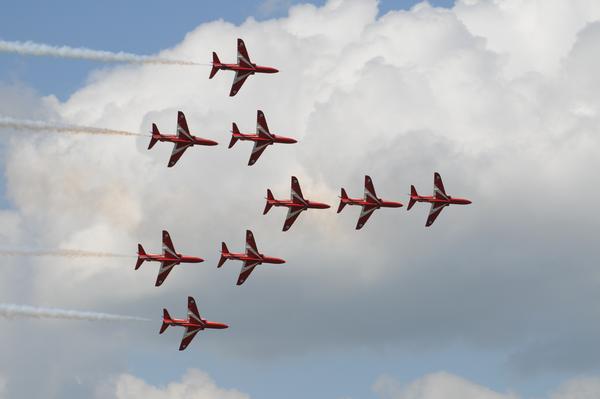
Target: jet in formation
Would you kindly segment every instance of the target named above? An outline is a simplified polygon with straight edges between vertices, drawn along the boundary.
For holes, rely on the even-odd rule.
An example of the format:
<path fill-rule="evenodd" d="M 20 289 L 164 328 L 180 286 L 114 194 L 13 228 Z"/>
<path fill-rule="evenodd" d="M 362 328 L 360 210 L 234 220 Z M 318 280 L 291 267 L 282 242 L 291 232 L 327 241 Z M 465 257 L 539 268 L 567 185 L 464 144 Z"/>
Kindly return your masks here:
<path fill-rule="evenodd" d="M 288 212 L 283 227 L 283 231 L 288 231 L 302 211 L 309 209 L 325 209 L 330 208 L 330 205 L 323 203 L 315 202 L 305 199 L 302 193 L 298 180 L 295 176 L 291 176 L 291 199 L 287 200 L 279 200 L 275 199 L 270 189 L 267 190 L 266 206 L 265 206 L 263 214 L 267 214 L 271 207 L 288 207 Z"/>
<path fill-rule="evenodd" d="M 165 142 L 171 142 L 175 144 L 168 163 L 168 167 L 173 167 L 181 157 L 187 148 L 195 145 L 214 146 L 218 144 L 216 141 L 197 137 L 190 134 L 184 113 L 180 111 L 178 112 L 177 131 L 177 135 L 162 135 L 154 122 L 152 125 L 152 134 L 148 149 L 149 151 L 158 141 Z"/>
<path fill-rule="evenodd" d="M 276 143 L 289 144 L 297 143 L 297 140 L 289 137 L 280 136 L 270 133 L 264 114 L 261 110 L 257 110 L 257 121 L 256 134 L 247 134 L 241 133 L 235 123 L 232 124 L 232 135 L 229 148 L 232 148 L 238 140 L 245 141 L 254 141 L 254 146 L 248 164 L 250 166 L 254 164 L 268 146 Z"/>
<path fill-rule="evenodd" d="M 402 207 L 402 203 L 398 202 L 386 201 L 380 198 L 378 198 L 372 181 L 369 176 L 365 176 L 364 194 L 364 198 L 349 198 L 344 188 L 341 189 L 340 203 L 337 212 L 340 213 L 346 205 L 357 205 L 362 207 L 361 213 L 356 226 L 357 230 L 361 229 L 376 209 L 383 208 L 395 208 Z"/>
<path fill-rule="evenodd" d="M 197 308 L 194 298 L 190 296 L 188 299 L 188 319 L 172 319 L 168 313 L 167 309 L 163 309 L 163 322 L 159 334 L 161 334 L 170 326 L 180 326 L 185 328 L 184 334 L 179 349 L 180 351 L 185 350 L 198 332 L 205 329 L 224 329 L 228 328 L 228 325 L 222 323 L 209 321 L 202 319 Z"/>
<path fill-rule="evenodd" d="M 472 203 L 469 199 L 459 198 L 452 197 L 446 194 L 440 173 L 434 172 L 434 183 L 433 196 L 420 196 L 413 185 L 411 185 L 411 192 L 409 204 L 406 210 L 410 210 L 416 202 L 426 202 L 431 203 L 431 207 L 425 227 L 431 226 L 445 207 L 451 205 L 467 205 Z"/>
<path fill-rule="evenodd" d="M 189 256 L 184 256 L 176 252 L 169 234 L 166 230 L 163 230 L 162 235 L 162 244 L 163 254 L 147 254 L 144 250 L 141 244 L 138 244 L 138 258 L 134 269 L 137 270 L 142 265 L 144 261 L 151 261 L 160 262 L 160 267 L 155 286 L 160 286 L 165 280 L 173 267 L 181 263 L 199 263 L 205 261 L 202 258 Z"/>
<path fill-rule="evenodd" d="M 257 73 L 275 73 L 280 72 L 276 69 L 271 67 L 257 65 L 251 62 L 250 58 L 243 40 L 238 38 L 237 41 L 237 64 L 227 64 L 221 63 L 216 53 L 213 51 L 213 57 L 212 68 L 208 79 L 212 79 L 219 70 L 231 70 L 236 72 L 229 96 L 235 96 L 238 92 L 248 77 Z"/>
<path fill-rule="evenodd" d="M 226 245 L 223 241 L 222 246 L 221 256 L 217 267 L 221 267 L 229 259 L 242 261 L 243 265 L 240 274 L 238 278 L 237 285 L 242 285 L 253 271 L 256 266 L 264 263 L 271 264 L 281 264 L 285 263 L 285 260 L 278 258 L 266 256 L 258 251 L 256 243 L 253 234 L 250 230 L 246 230 L 246 249 L 245 253 L 230 253 Z"/>

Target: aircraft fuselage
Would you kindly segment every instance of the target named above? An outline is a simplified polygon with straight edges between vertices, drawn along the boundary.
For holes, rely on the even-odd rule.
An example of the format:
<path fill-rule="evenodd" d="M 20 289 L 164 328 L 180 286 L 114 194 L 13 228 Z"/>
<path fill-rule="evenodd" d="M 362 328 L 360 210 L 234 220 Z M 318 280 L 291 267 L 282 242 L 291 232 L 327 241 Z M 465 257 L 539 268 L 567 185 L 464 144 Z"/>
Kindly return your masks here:
<path fill-rule="evenodd" d="M 183 256 L 177 253 L 177 257 L 166 256 L 157 254 L 138 254 L 138 259 L 146 261 L 165 262 L 190 263 L 199 263 L 205 260 L 199 257 Z"/>
<path fill-rule="evenodd" d="M 271 134 L 272 138 L 267 137 L 256 134 L 233 133 L 233 137 L 239 140 L 244 141 L 251 141 L 255 142 L 272 144 L 276 143 L 287 144 L 292 144 L 297 143 L 297 140 L 289 137 L 282 136 Z"/>
<path fill-rule="evenodd" d="M 213 63 L 213 67 L 222 70 L 228 70 L 245 72 L 249 72 L 253 74 L 256 73 L 266 73 L 268 74 L 277 73 L 280 71 L 275 68 L 253 64 L 252 65 L 254 66 L 250 67 L 242 66 L 238 64 Z"/>
<path fill-rule="evenodd" d="M 259 257 L 251 255 L 244 253 L 229 253 L 221 255 L 225 258 L 229 260 L 238 260 L 246 262 L 256 262 L 260 264 L 266 263 L 269 264 L 282 264 L 286 262 L 284 259 L 273 257 L 265 256 L 261 254 Z"/>
<path fill-rule="evenodd" d="M 362 198 L 341 198 L 341 202 L 347 205 L 371 206 L 378 208 L 396 208 L 404 206 L 399 202 L 390 201 L 386 201 L 378 198 L 377 202 L 371 200 L 366 200 Z"/>
<path fill-rule="evenodd" d="M 163 319 L 163 323 L 169 326 L 180 326 L 188 328 L 188 327 L 201 329 L 224 329 L 228 328 L 228 325 L 223 323 L 209 321 L 207 320 L 203 320 L 204 324 L 200 324 L 193 322 L 189 320 L 181 319 Z"/>
<path fill-rule="evenodd" d="M 198 137 L 192 136 L 192 141 L 184 137 L 178 137 L 177 135 L 173 135 L 153 134 L 152 138 L 158 141 L 165 142 L 169 142 L 177 144 L 178 143 L 188 144 L 189 143 L 195 145 L 214 146 L 218 144 L 217 142 L 212 140 L 200 138 Z"/>
<path fill-rule="evenodd" d="M 326 209 L 330 208 L 330 205 L 323 203 L 306 200 L 302 203 L 300 202 L 296 202 L 292 200 L 269 200 L 268 198 L 267 203 L 276 207 L 283 207 L 299 209 Z"/>
<path fill-rule="evenodd" d="M 448 195 L 448 199 L 441 198 L 437 198 L 433 196 L 411 196 L 411 200 L 418 202 L 424 202 L 438 204 L 446 204 L 467 205 L 472 203 L 470 200 L 462 198 L 455 198 Z"/>

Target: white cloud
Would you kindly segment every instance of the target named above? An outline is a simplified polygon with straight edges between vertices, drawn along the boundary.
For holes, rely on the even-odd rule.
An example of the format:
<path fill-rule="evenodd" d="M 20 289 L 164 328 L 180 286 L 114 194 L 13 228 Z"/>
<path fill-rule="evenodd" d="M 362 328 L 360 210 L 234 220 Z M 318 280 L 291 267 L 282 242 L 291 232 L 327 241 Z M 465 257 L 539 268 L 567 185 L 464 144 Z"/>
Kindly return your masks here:
<path fill-rule="evenodd" d="M 511 393 L 501 393 L 449 373 L 443 372 L 429 374 L 407 384 L 401 384 L 393 377 L 386 375 L 380 376 L 373 385 L 373 391 L 382 399 L 517 399 L 525 397 Z M 586 378 L 577 378 L 566 381 L 546 397 L 550 399 L 592 399 L 600 397 L 600 377 L 588 377 Z"/>
<path fill-rule="evenodd" d="M 111 386 L 106 386 L 101 388 L 97 398 L 132 399 L 248 399 L 249 396 L 234 389 L 226 389 L 218 387 L 212 379 L 205 373 L 199 370 L 191 369 L 182 377 L 181 381 L 168 383 L 166 386 L 156 386 L 148 383 L 143 380 L 128 374 L 121 374 Z"/>
<path fill-rule="evenodd" d="M 373 387 L 374 392 L 382 399 L 517 399 L 516 395 L 498 393 L 480 385 L 476 384 L 454 375 L 443 372 L 438 372 L 423 377 L 402 387 L 394 378 L 385 375 L 378 378 Z"/>
<path fill-rule="evenodd" d="M 577 378 L 567 381 L 550 396 L 551 399 L 594 399 L 600 397 L 600 377 L 587 377 L 583 378 Z"/>
<path fill-rule="evenodd" d="M 389 345 L 426 351 L 460 342 L 469 347 L 522 354 L 514 358 L 522 373 L 554 367 L 537 349 L 600 329 L 592 304 L 599 301 L 596 234 L 600 216 L 590 210 L 589 199 L 600 195 L 596 184 L 599 113 L 597 42 L 600 34 L 596 3 L 583 0 L 567 2 L 463 1 L 450 11 L 423 5 L 377 18 L 377 1 L 331 0 L 323 7 L 300 5 L 291 8 L 289 17 L 259 22 L 251 18 L 238 27 L 221 21 L 201 25 L 168 53 L 170 57 L 203 61 L 215 49 L 224 62 L 235 58 L 235 38 L 243 36 L 255 63 L 277 66 L 282 72 L 271 76 L 252 76 L 234 99 L 227 96 L 233 75 L 222 72 L 208 81 L 208 71 L 190 67 L 123 66 L 98 72 L 66 102 L 42 100 L 38 115 L 70 123 L 146 132 L 154 121 L 164 131 L 174 130 L 176 110 L 185 111 L 193 132 L 222 142 L 217 148 L 191 148 L 173 170 L 165 167 L 171 148 L 161 143 L 148 152 L 146 140 L 116 138 L 13 136 L 6 159 L 7 194 L 16 207 L 1 217 L 20 239 L 10 245 L 133 253 L 139 241 L 149 250 L 158 250 L 160 229 L 169 228 L 179 250 L 207 258 L 204 264 L 177 267 L 161 289 L 154 289 L 155 264 L 134 272 L 132 262 L 27 260 L 28 274 L 7 274 L 4 285 L 26 302 L 44 306 L 88 308 L 109 312 L 158 317 L 162 306 L 180 306 L 187 293 L 198 293 L 203 315 L 232 325 L 226 333 L 198 337 L 211 342 L 211 350 L 236 358 L 273 356 Z M 381 196 L 403 200 L 411 183 L 426 194 L 435 170 L 441 172 L 450 194 L 472 198 L 473 205 L 446 209 L 432 228 L 424 229 L 427 207 L 377 211 L 363 231 L 355 232 L 357 209 L 306 212 L 288 234 L 280 231 L 284 215 L 279 209 L 262 217 L 263 199 L 267 186 L 280 196 L 289 191 L 289 175 L 298 175 L 306 196 L 334 204 L 342 185 L 354 196 L 362 193 L 362 175 L 370 173 Z M 287 265 L 259 268 L 242 288 L 233 286 L 240 267 L 233 263 L 216 270 L 220 241 L 226 241 L 232 250 L 242 248 L 244 229 L 253 228 L 261 250 L 288 259 Z M 269 148 L 255 167 L 246 167 L 250 147 L 243 142 L 227 150 L 228 132 L 233 121 L 246 131 L 254 127 L 257 108 L 265 112 L 271 130 L 299 138 L 298 145 Z M 554 346 L 554 358 L 570 357 L 570 370 L 598 367 L 595 345 L 575 352 L 569 345 Z M 174 344 L 168 336 L 156 337 L 137 333 L 135 343 L 151 351 Z M 543 12 L 554 22 L 563 12 L 569 17 L 566 26 L 534 21 Z M 378 328 L 363 328 L 366 322 L 375 322 Z M 307 320 L 321 328 L 306 329 Z M 593 359 L 582 363 L 581 352 Z"/>

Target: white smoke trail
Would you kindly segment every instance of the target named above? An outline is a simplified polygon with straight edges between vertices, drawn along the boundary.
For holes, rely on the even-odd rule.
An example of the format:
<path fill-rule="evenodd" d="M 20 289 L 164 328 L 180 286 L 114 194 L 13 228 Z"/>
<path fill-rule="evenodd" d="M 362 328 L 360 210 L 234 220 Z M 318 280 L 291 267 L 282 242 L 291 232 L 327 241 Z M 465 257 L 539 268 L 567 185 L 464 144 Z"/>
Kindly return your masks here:
<path fill-rule="evenodd" d="M 111 63 L 116 62 L 143 64 L 183 65 L 191 66 L 198 65 L 205 65 L 189 61 L 168 59 L 152 56 L 145 56 L 122 52 L 101 51 L 84 48 L 74 48 L 66 46 L 54 46 L 27 41 L 25 42 L 0 40 L 0 52 L 4 52 L 15 53 L 23 55 L 40 56 L 50 56 L 62 58 L 80 59 Z"/>
<path fill-rule="evenodd" d="M 130 258 L 136 256 L 130 255 L 118 254 L 103 252 L 99 252 L 76 250 L 63 249 L 61 250 L 48 250 L 32 251 L 10 250 L 0 250 L 0 256 L 38 256 L 42 257 L 46 256 L 51 257 L 84 258 Z"/>
<path fill-rule="evenodd" d="M 25 305 L 4 304 L 0 304 L 0 317 L 9 318 L 15 318 L 20 317 L 42 319 L 46 318 L 55 319 L 81 320 L 96 321 L 150 321 L 149 319 L 131 316 L 116 315 L 103 313 L 69 310 L 50 308 L 42 308 Z"/>
<path fill-rule="evenodd" d="M 69 134 L 81 134 L 102 135 L 125 136 L 149 136 L 146 134 L 101 128 L 83 126 L 67 125 L 53 123 L 40 121 L 25 120 L 13 119 L 14 118 L 0 116 L 0 128 L 9 128 L 22 131 L 51 132 Z"/>

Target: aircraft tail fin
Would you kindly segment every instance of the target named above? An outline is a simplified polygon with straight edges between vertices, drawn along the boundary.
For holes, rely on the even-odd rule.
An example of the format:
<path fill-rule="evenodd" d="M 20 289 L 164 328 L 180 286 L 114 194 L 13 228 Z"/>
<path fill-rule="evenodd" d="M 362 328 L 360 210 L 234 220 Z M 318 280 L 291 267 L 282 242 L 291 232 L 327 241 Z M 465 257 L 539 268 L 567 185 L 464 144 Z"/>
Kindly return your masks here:
<path fill-rule="evenodd" d="M 222 242 L 222 245 L 221 256 L 217 267 L 220 268 L 225 263 L 227 259 L 226 255 L 230 254 L 229 253 L 229 251 L 225 242 Z"/>
<path fill-rule="evenodd" d="M 273 206 L 272 202 L 269 202 L 274 200 L 274 197 L 270 189 L 267 189 L 267 196 L 266 200 L 267 200 L 263 213 L 263 215 L 267 214 L 272 207 Z"/>
<path fill-rule="evenodd" d="M 236 122 L 232 123 L 232 135 L 230 143 L 228 148 L 232 148 L 238 140 L 238 137 L 236 137 L 236 134 L 240 134 L 240 132 L 238 128 Z"/>
<path fill-rule="evenodd" d="M 339 213 L 343 210 L 347 203 L 344 201 L 348 199 L 348 196 L 344 188 L 342 188 L 341 191 L 340 199 L 340 203 L 338 207 L 337 213 Z"/>
<path fill-rule="evenodd" d="M 158 139 L 156 136 L 160 135 L 160 133 L 155 123 L 153 123 L 152 126 L 152 136 L 149 144 L 148 149 L 149 150 L 155 145 L 158 140 Z"/>
<path fill-rule="evenodd" d="M 408 205 L 407 210 L 410 210 L 415 204 L 417 202 L 416 197 L 418 197 L 418 194 L 414 185 L 411 185 L 411 189 L 410 200 Z"/>
<path fill-rule="evenodd" d="M 146 255 L 146 254 L 141 244 L 138 244 L 138 258 L 135 266 L 135 270 L 139 269 L 139 268 L 142 264 L 144 261 L 144 259 L 139 256 Z"/>
<path fill-rule="evenodd" d="M 169 324 L 166 322 L 171 320 L 171 318 L 167 310 L 168 309 L 163 309 L 163 321 L 159 334 L 161 334 L 167 329 L 169 325 Z"/>
<path fill-rule="evenodd" d="M 213 66 L 210 73 L 209 78 L 210 79 L 212 79 L 218 71 L 219 70 L 218 65 L 220 65 L 220 61 L 216 52 L 213 52 Z"/>

